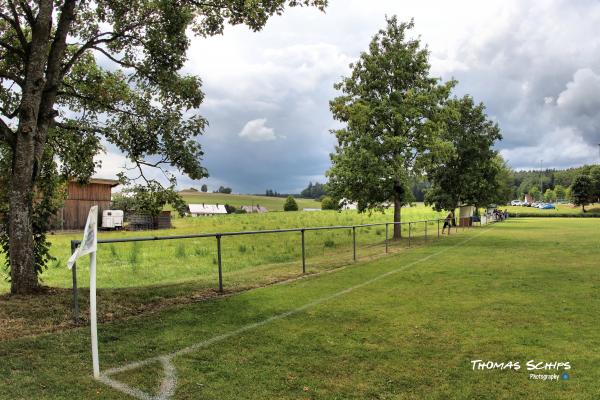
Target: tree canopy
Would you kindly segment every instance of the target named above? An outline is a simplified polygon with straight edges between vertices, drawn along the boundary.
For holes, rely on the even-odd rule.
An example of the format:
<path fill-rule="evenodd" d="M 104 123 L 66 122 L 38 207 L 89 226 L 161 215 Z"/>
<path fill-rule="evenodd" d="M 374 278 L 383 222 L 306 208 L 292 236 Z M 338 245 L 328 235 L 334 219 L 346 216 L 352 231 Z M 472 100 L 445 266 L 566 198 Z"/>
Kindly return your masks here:
<path fill-rule="evenodd" d="M 588 174 L 582 174 L 576 177 L 571 187 L 571 194 L 572 200 L 574 205 L 582 207 L 583 212 L 586 212 L 585 206 L 593 202 L 596 198 L 594 195 L 594 183 L 592 179 Z"/>
<path fill-rule="evenodd" d="M 447 146 L 440 151 L 433 151 L 429 153 L 431 159 L 427 168 L 427 178 L 432 186 L 426 191 L 425 202 L 434 206 L 438 210 L 452 210 L 461 205 L 486 206 L 500 201 L 505 202 L 509 196 L 509 190 L 504 162 L 493 148 L 496 141 L 501 140 L 502 136 L 497 124 L 488 119 L 483 103 L 475 104 L 470 95 L 447 101 L 444 115 L 445 127 L 440 134 L 440 138 Z"/>
<path fill-rule="evenodd" d="M 437 146 L 437 138 L 441 126 L 438 122 L 438 115 L 455 81 L 441 84 L 438 78 L 431 77 L 427 49 L 422 47 L 419 40 L 409 38 L 408 33 L 414 26 L 413 22 L 399 23 L 395 16 L 385 20 L 388 25 L 374 36 L 368 48 L 351 67 L 351 75 L 344 78 L 334 86 L 341 94 L 329 103 L 334 119 L 344 124 L 342 128 L 333 131 L 337 140 L 335 151 L 331 156 L 332 168 L 327 172 L 329 192 L 335 198 L 356 202 L 360 211 L 371 209 L 382 209 L 392 202 L 395 210 L 394 221 L 400 222 L 400 208 L 413 198 L 409 185 L 411 176 L 416 175 L 423 169 L 424 153 Z M 400 237 L 399 225 L 395 225 L 394 238 Z"/>
<path fill-rule="evenodd" d="M 150 182 L 144 175 L 144 168 L 160 168 L 178 171 L 195 180 L 208 176 L 201 163 L 203 152 L 196 139 L 204 132 L 207 122 L 197 111 L 204 98 L 199 77 L 181 73 L 190 43 L 188 32 L 201 37 L 222 34 L 226 25 L 244 24 L 254 31 L 261 29 L 272 15 L 281 14 L 287 6 L 314 6 L 323 10 L 327 0 L 257 0 L 253 1 L 215 0 L 204 2 L 193 0 L 168 1 L 162 0 L 98 0 L 93 2 L 73 0 L 6 0 L 0 3 L 0 143 L 4 176 L 9 176 L 9 185 L 0 188 L 8 205 L 8 223 L 0 238 L 8 257 L 13 292 L 26 293 L 35 291 L 38 286 L 37 274 L 48 256 L 44 220 L 53 210 L 51 204 L 56 199 L 60 180 L 75 179 L 85 182 L 98 167 L 93 158 L 108 143 L 124 153 L 141 179 Z"/>

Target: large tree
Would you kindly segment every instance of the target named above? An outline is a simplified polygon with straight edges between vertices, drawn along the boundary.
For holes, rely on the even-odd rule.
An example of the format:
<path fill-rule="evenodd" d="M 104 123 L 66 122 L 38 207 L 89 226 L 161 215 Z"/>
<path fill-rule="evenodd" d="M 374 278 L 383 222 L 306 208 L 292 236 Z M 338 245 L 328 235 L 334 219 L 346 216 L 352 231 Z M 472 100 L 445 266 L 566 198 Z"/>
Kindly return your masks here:
<path fill-rule="evenodd" d="M 203 99 L 200 78 L 181 74 L 189 44 L 188 32 L 205 37 L 223 33 L 225 24 L 245 24 L 253 30 L 260 30 L 272 15 L 281 14 L 286 6 L 308 5 L 324 9 L 327 0 L 260 0 L 248 1 L 226 0 L 94 0 L 3 0 L 0 4 L 0 164 L 6 166 L 2 171 L 9 183 L 5 190 L 8 204 L 8 220 L 0 241 L 8 253 L 12 293 L 32 293 L 38 288 L 38 275 L 48 256 L 44 222 L 53 208 L 59 184 L 56 178 L 87 180 L 95 170 L 94 155 L 101 151 L 103 143 L 110 143 L 123 152 L 142 175 L 145 167 L 167 167 L 199 180 L 208 174 L 200 163 L 202 152 L 195 138 L 203 132 L 206 122 L 196 111 Z"/>
<path fill-rule="evenodd" d="M 334 118 L 344 124 L 343 128 L 332 131 L 337 139 L 335 153 L 331 155 L 332 167 L 327 173 L 329 192 L 336 198 L 356 202 L 360 211 L 371 209 L 382 209 L 390 203 L 394 205 L 394 222 L 401 222 L 401 207 L 411 200 L 410 178 L 422 169 L 422 155 L 434 148 L 440 125 L 436 118 L 454 83 L 440 84 L 439 79 L 430 76 L 430 68 L 427 49 L 422 47 L 419 40 L 406 37 L 414 22 L 398 23 L 396 16 L 387 20 L 387 26 L 373 37 L 367 52 L 362 53 L 358 61 L 351 66 L 352 73 L 334 86 L 343 93 L 331 101 L 330 106 Z M 400 225 L 395 224 L 394 239 L 401 236 Z"/>
<path fill-rule="evenodd" d="M 503 162 L 492 147 L 502 137 L 498 126 L 487 117 L 483 103 L 475 104 L 470 95 L 464 97 L 447 101 L 445 113 L 445 128 L 439 137 L 448 145 L 441 151 L 428 153 L 431 160 L 427 169 L 427 178 L 432 186 L 426 191 L 425 202 L 434 206 L 438 210 L 452 210 L 461 205 L 487 206 L 510 196 L 509 179 Z"/>

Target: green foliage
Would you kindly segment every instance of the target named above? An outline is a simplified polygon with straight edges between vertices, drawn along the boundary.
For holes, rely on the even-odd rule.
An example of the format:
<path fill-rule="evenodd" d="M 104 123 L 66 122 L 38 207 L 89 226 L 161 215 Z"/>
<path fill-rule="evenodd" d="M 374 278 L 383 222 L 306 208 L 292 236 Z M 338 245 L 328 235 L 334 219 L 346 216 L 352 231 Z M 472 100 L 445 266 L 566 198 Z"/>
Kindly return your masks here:
<path fill-rule="evenodd" d="M 292 196 L 288 196 L 284 204 L 284 211 L 298 211 L 298 205 L 294 198 Z"/>
<path fill-rule="evenodd" d="M 528 194 L 536 201 L 541 201 L 543 196 L 540 190 L 539 186 L 533 186 L 529 188 Z"/>
<path fill-rule="evenodd" d="M 561 185 L 557 185 L 554 187 L 554 191 L 556 198 L 556 200 L 558 200 L 562 201 L 567 199 L 567 192 L 565 188 Z"/>
<path fill-rule="evenodd" d="M 116 197 L 117 204 L 124 206 L 123 210 L 132 213 L 145 215 L 149 215 L 154 217 L 160 214 L 165 205 L 169 204 L 174 209 L 182 216 L 187 212 L 187 205 L 179 194 L 175 190 L 174 185 L 166 188 L 154 181 L 150 181 L 147 185 L 137 185 L 123 190 L 121 195 Z"/>
<path fill-rule="evenodd" d="M 309 182 L 309 186 L 300 192 L 300 197 L 305 198 L 319 199 L 327 194 L 326 189 L 326 185 L 318 182 L 315 183 Z"/>
<path fill-rule="evenodd" d="M 339 203 L 337 202 L 332 198 L 328 196 L 325 196 L 321 201 L 321 209 L 324 210 L 335 210 L 339 209 Z"/>
<path fill-rule="evenodd" d="M 15 292 L 32 292 L 39 284 L 31 280 L 48 259 L 48 248 L 44 237 L 55 202 L 56 180 L 60 171 L 64 180 L 74 179 L 85 182 L 98 167 L 93 158 L 103 150 L 101 139 L 122 152 L 143 178 L 147 168 L 175 170 L 196 180 L 209 175 L 202 165 L 203 152 L 198 140 L 208 122 L 197 112 L 204 98 L 201 78 L 183 73 L 190 44 L 188 34 L 207 37 L 224 33 L 225 26 L 243 24 L 255 31 L 262 29 L 272 15 L 281 15 L 287 6 L 309 6 L 324 10 L 327 0 L 262 0 L 250 1 L 216 0 L 208 3 L 188 0 L 176 1 L 131 1 L 98 0 L 93 2 L 53 1 L 39 3 L 10 1 L 0 3 L 0 146 L 8 157 L 18 161 L 20 168 L 2 172 L 17 179 L 20 184 L 4 187 L 8 191 L 18 192 L 14 199 L 29 196 L 27 204 L 11 205 L 14 212 L 27 213 L 26 218 L 9 220 L 17 231 L 12 239 L 6 237 L 6 230 L 0 235 L 3 246 L 10 240 L 16 254 L 38 255 L 26 258 L 18 269 L 18 276 L 24 281 L 15 283 Z M 175 201 L 171 188 L 158 191 L 154 186 L 146 191 L 137 190 L 143 210 L 155 215 L 159 203 Z M 35 250 L 25 245 L 32 240 L 34 235 Z"/>
<path fill-rule="evenodd" d="M 600 165 L 595 165 L 597 166 L 593 166 L 590 170 L 590 177 L 592 181 L 592 194 L 594 198 L 593 202 L 600 202 Z"/>
<path fill-rule="evenodd" d="M 32 222 L 34 245 L 35 272 L 41 274 L 47 267 L 48 262 L 55 259 L 50 253 L 50 243 L 47 238 L 46 232 L 52 228 L 53 217 L 62 206 L 67 194 L 67 181 L 57 173 L 57 166 L 50 149 L 47 148 L 42 158 L 41 169 L 39 173 L 40 179 L 36 189 L 35 200 L 32 205 Z M 0 248 L 8 255 L 9 251 L 8 215 L 9 209 L 8 197 L 10 188 L 9 182 L 12 154 L 0 143 Z M 10 269 L 9 259 L 5 258 L 6 270 Z"/>
<path fill-rule="evenodd" d="M 396 17 L 386 19 L 387 26 L 375 35 L 368 48 L 352 66 L 352 73 L 334 86 L 342 93 L 329 103 L 334 119 L 344 124 L 343 128 L 333 131 L 337 139 L 336 151 L 331 155 L 332 167 L 327 173 L 329 191 L 332 197 L 357 202 L 359 211 L 370 209 L 384 209 L 391 201 L 400 206 L 411 201 L 410 178 L 422 171 L 427 158 L 423 156 L 430 150 L 439 146 L 437 138 L 442 127 L 439 121 L 439 111 L 454 84 L 454 80 L 441 86 L 438 79 L 429 76 L 428 50 L 422 47 L 418 39 L 408 39 L 407 34 L 414 26 L 413 22 L 399 23 Z"/>
<path fill-rule="evenodd" d="M 583 211 L 585 212 L 585 206 L 593 202 L 596 198 L 594 195 L 594 183 L 592 179 L 589 175 L 582 174 L 576 177 L 571 188 L 571 193 L 573 204 L 577 206 L 581 206 Z"/>
<path fill-rule="evenodd" d="M 232 193 L 232 189 L 228 187 L 220 186 L 216 192 L 214 193 L 230 194 Z"/>
<path fill-rule="evenodd" d="M 556 192 L 554 190 L 550 189 L 546 189 L 546 190 L 544 193 L 544 201 L 549 203 L 553 203 L 556 202 L 557 198 Z"/>
<path fill-rule="evenodd" d="M 232 214 L 237 212 L 238 211 L 236 207 L 226 203 L 224 206 L 228 214 Z M 246 210 L 241 210 L 244 211 Z"/>
<path fill-rule="evenodd" d="M 483 103 L 475 104 L 470 95 L 447 101 L 443 115 L 446 127 L 439 136 L 445 145 L 429 153 L 430 162 L 428 163 L 427 176 L 431 186 L 426 192 L 425 200 L 426 204 L 432 204 L 436 210 L 452 210 L 463 204 L 479 207 L 508 201 L 508 171 L 504 162 L 493 148 L 495 142 L 502 139 L 498 125 L 488 119 Z"/>

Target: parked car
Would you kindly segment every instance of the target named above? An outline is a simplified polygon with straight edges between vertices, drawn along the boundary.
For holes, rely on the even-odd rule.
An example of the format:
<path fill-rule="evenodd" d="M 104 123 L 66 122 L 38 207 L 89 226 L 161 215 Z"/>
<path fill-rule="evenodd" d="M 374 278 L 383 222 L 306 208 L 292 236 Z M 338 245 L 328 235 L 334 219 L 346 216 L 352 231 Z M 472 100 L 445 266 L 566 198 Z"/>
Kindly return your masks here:
<path fill-rule="evenodd" d="M 521 206 L 523 203 L 519 200 L 512 200 L 510 204 L 512 206 Z"/>
<path fill-rule="evenodd" d="M 543 209 L 556 209 L 555 205 L 553 204 L 545 204 L 541 207 L 539 208 Z"/>

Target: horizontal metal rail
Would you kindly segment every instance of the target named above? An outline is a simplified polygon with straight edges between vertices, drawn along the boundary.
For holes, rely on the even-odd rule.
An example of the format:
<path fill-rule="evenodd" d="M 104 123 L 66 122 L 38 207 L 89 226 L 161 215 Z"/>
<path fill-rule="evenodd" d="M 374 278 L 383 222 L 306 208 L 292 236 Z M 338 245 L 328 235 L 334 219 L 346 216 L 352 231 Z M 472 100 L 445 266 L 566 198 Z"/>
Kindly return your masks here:
<path fill-rule="evenodd" d="M 97 244 L 118 243 L 129 242 L 152 241 L 201 238 L 231 236 L 233 236 L 279 233 L 323 230 L 348 229 L 399 224 L 400 225 L 420 223 L 431 222 L 435 222 L 439 220 L 444 220 L 444 218 L 439 219 L 411 221 L 405 222 L 390 222 L 366 224 L 354 225 L 345 225 L 331 226 L 315 227 L 262 230 L 249 231 L 227 232 L 206 233 L 187 235 L 157 236 L 127 238 L 111 239 L 101 239 L 97 240 Z M 81 243 L 81 240 L 73 240 L 70 242 L 77 246 Z"/>
<path fill-rule="evenodd" d="M 436 219 L 399 222 L 387 222 L 353 225 L 344 225 L 313 227 L 260 230 L 249 231 L 227 232 L 204 233 L 187 235 L 155 236 L 123 238 L 109 239 L 101 239 L 97 240 L 97 244 L 120 243 L 170 240 L 204 238 L 215 238 L 217 241 L 218 265 L 218 281 L 219 291 L 223 292 L 222 260 L 221 253 L 221 238 L 225 236 L 234 236 L 267 234 L 301 232 L 302 260 L 302 272 L 306 274 L 305 232 L 310 231 L 345 229 L 352 229 L 352 234 L 353 259 L 355 262 L 357 258 L 356 249 L 356 228 L 362 228 L 380 226 L 385 226 L 385 251 L 388 252 L 388 231 L 389 225 L 408 225 L 409 231 L 408 242 L 410 247 L 411 242 L 412 230 L 413 224 L 425 223 L 425 235 L 427 235 L 427 223 L 437 223 L 438 227 L 438 238 L 439 236 L 439 222 L 447 220 L 444 218 L 438 218 Z M 79 320 L 79 307 L 77 283 L 77 266 L 75 263 L 72 268 L 73 292 L 73 310 L 75 322 Z M 71 252 L 74 252 L 81 242 L 81 240 L 71 240 Z"/>

